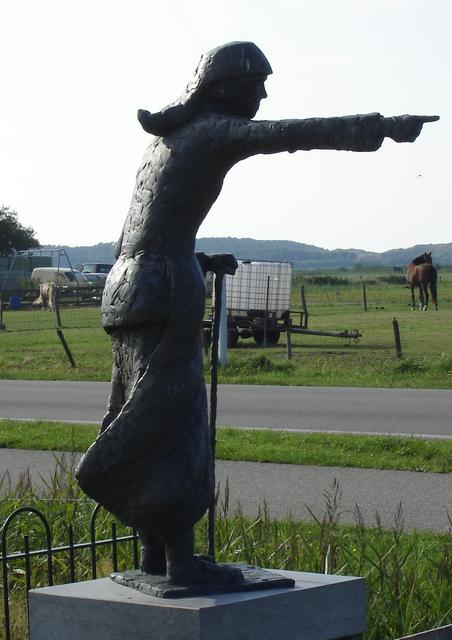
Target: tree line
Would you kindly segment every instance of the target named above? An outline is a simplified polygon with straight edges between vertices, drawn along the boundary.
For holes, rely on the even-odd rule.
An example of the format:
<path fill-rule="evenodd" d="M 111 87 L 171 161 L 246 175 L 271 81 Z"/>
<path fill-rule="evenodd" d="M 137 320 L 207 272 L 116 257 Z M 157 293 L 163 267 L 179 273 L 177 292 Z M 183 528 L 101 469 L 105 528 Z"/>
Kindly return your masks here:
<path fill-rule="evenodd" d="M 32 227 L 26 227 L 19 222 L 17 212 L 10 207 L 5 205 L 0 205 L 0 256 L 6 256 L 10 255 L 16 251 L 39 248 L 40 244 Z"/>

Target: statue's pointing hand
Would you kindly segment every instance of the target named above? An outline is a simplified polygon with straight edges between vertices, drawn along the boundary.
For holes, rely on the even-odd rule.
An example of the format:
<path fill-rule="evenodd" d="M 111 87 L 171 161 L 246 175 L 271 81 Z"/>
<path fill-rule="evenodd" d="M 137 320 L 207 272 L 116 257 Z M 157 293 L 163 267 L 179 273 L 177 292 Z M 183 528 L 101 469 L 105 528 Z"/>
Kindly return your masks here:
<path fill-rule="evenodd" d="M 396 142 L 414 142 L 419 135 L 425 123 L 434 122 L 439 120 L 439 116 L 435 115 L 429 116 L 404 115 L 398 116 L 384 118 L 385 137 L 390 137 Z"/>

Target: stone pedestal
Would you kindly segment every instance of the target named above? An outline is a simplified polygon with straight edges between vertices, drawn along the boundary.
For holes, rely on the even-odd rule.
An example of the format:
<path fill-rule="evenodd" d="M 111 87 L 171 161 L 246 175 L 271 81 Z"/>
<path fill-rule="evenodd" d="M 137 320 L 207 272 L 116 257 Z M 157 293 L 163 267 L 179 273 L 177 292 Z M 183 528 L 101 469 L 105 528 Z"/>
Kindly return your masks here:
<path fill-rule="evenodd" d="M 297 572 L 279 571 L 281 575 L 292 578 L 296 581 L 295 587 L 289 588 L 166 600 L 154 597 L 114 583 L 110 578 L 31 590 L 29 596 L 30 640 L 145 640 L 281 640 L 331 640 L 360 637 L 366 628 L 365 580 L 358 578 Z"/>

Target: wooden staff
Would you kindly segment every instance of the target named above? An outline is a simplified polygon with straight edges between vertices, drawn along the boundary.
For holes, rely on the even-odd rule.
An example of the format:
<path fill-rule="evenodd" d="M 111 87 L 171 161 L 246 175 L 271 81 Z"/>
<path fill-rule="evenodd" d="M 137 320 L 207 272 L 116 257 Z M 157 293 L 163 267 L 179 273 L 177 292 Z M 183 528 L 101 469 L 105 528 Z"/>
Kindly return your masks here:
<path fill-rule="evenodd" d="M 211 447 L 213 458 L 213 484 L 211 500 L 208 512 L 208 555 L 215 559 L 215 493 L 216 489 L 215 476 L 216 429 L 217 405 L 218 369 L 218 348 L 222 301 L 222 287 L 224 274 L 220 272 L 215 274 L 214 285 L 214 295 L 215 299 L 211 332 L 211 364 L 210 371 L 211 375 L 210 398 L 210 409 L 209 426 L 211 443 Z"/>

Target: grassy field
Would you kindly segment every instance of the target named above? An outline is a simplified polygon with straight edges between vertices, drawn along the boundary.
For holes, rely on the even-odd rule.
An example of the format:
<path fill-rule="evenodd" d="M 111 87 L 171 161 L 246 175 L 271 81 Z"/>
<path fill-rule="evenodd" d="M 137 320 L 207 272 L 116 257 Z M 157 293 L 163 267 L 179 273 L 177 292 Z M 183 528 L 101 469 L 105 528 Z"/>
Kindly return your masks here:
<path fill-rule="evenodd" d="M 332 274 L 294 274 L 292 303 L 294 326 L 299 322 L 300 286 L 304 283 L 309 313 L 309 328 L 328 331 L 359 330 L 363 335 L 358 341 L 306 335 L 293 335 L 293 359 L 288 363 L 283 334 L 280 345 L 269 348 L 258 348 L 252 340 L 240 340 L 237 348 L 229 351 L 229 365 L 220 371 L 220 382 L 233 383 L 336 386 L 368 386 L 434 388 L 452 388 L 452 272 L 440 270 L 439 311 L 412 312 L 409 305 L 410 293 L 402 284 L 403 276 L 391 274 L 388 269 L 375 272 L 336 272 Z M 100 317 L 98 308 L 62 308 L 64 331 L 77 366 L 72 369 L 55 332 L 53 314 L 36 311 L 5 311 L 3 320 L 7 330 L 0 332 L 0 378 L 58 380 L 108 380 L 110 376 L 110 346 L 108 338 L 99 327 Z M 396 316 L 400 327 L 403 357 L 398 359 L 395 352 L 392 321 Z M 362 283 L 366 283 L 368 311 L 363 310 Z M 391 282 L 395 277 L 400 282 Z"/>
<path fill-rule="evenodd" d="M 247 430 L 236 428 L 217 428 L 216 459 L 271 463 L 404 470 L 423 472 L 452 473 L 452 441 L 430 440 L 412 437 L 376 436 L 349 434 L 324 434 L 320 433 L 300 434 L 267 430 Z M 84 452 L 97 436 L 99 426 L 39 421 L 0 420 L 0 448 L 30 449 L 55 451 Z"/>

